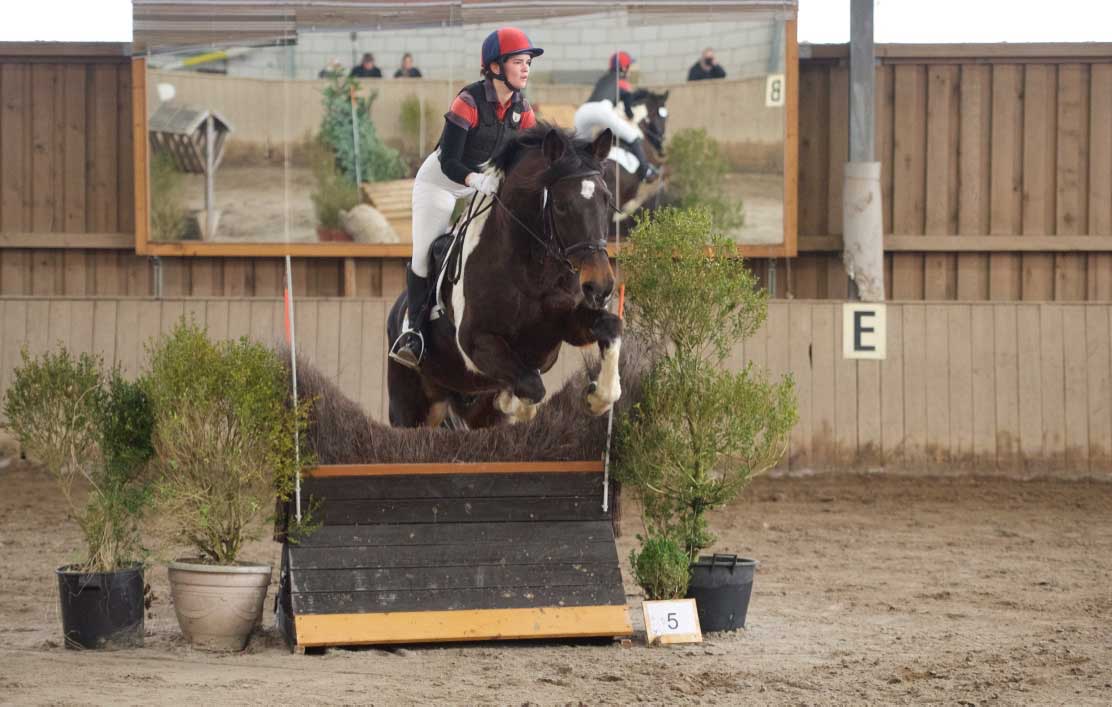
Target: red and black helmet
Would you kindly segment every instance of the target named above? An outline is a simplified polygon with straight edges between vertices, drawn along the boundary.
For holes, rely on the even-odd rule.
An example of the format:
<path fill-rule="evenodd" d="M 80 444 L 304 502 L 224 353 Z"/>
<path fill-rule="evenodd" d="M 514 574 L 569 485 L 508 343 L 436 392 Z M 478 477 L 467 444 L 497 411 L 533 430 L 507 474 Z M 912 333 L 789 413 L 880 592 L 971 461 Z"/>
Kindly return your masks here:
<path fill-rule="evenodd" d="M 630 54 L 624 51 L 619 51 L 613 54 L 612 54 L 609 60 L 609 66 L 611 71 L 628 71 L 634 60 Z"/>
<path fill-rule="evenodd" d="M 482 65 L 484 69 L 492 62 L 499 62 L 510 56 L 524 53 L 534 57 L 542 55 L 544 50 L 534 46 L 528 37 L 522 30 L 512 27 L 502 27 L 488 35 L 482 45 L 481 55 Z"/>

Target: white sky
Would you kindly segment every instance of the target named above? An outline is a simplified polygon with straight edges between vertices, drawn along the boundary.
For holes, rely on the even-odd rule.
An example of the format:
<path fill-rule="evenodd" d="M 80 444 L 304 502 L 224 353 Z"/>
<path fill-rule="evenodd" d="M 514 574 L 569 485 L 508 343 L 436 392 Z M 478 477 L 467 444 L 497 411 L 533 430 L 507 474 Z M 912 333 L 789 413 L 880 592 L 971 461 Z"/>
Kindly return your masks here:
<path fill-rule="evenodd" d="M 876 0 L 874 15 L 874 38 L 877 43 L 1062 42 L 1112 41 L 1112 0 Z M 814 43 L 843 43 L 849 40 L 849 16 L 850 0 L 799 0 L 798 40 Z"/>
<path fill-rule="evenodd" d="M 1112 41 L 1112 0 L 894 0 L 876 0 L 875 21 L 875 40 L 880 43 Z M 131 1 L 126 0 L 0 0 L 0 41 L 106 41 L 129 42 L 132 38 Z M 816 43 L 837 43 L 849 41 L 849 0 L 800 0 L 798 40 Z"/>

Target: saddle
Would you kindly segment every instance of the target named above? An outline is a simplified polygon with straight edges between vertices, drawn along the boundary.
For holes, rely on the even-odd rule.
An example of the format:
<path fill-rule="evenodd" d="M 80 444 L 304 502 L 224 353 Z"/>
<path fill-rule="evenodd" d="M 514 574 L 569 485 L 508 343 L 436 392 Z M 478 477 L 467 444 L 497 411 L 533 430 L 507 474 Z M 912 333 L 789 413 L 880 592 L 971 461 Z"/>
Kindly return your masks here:
<path fill-rule="evenodd" d="M 443 292 L 446 281 L 450 281 L 454 285 L 458 284 L 462 268 L 462 248 L 467 229 L 480 211 L 493 205 L 483 206 L 481 195 L 475 194 L 466 210 L 462 213 L 449 231 L 437 237 L 430 246 L 429 259 L 430 266 L 429 270 L 435 286 L 429 289 L 429 301 L 425 303 L 429 308 L 429 322 L 438 319 L 445 309 Z"/>

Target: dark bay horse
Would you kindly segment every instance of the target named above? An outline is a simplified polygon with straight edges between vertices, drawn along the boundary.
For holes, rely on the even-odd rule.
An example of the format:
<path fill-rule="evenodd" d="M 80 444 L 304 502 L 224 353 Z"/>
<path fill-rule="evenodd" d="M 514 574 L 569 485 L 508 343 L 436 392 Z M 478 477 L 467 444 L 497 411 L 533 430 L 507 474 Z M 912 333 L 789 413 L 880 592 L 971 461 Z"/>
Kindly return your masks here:
<path fill-rule="evenodd" d="M 665 135 L 668 114 L 666 103 L 670 92 L 658 93 L 645 89 L 638 89 L 633 93 L 632 100 L 633 121 L 641 131 L 648 146 L 646 152 L 651 162 L 659 168 L 663 159 Z M 614 213 L 614 220 L 618 223 L 620 232 L 623 236 L 627 234 L 633 224 L 632 214 L 643 206 L 637 199 L 643 181 L 634 171 L 617 164 L 622 156 L 615 154 L 604 164 L 604 177 L 608 186 L 618 197 L 614 200 L 622 213 Z M 663 178 L 657 185 L 658 192 L 663 186 Z M 620 141 L 615 150 L 622 148 Z"/>
<path fill-rule="evenodd" d="M 426 353 L 418 371 L 388 361 L 389 416 L 392 426 L 438 426 L 452 409 L 470 428 L 531 419 L 546 393 L 541 374 L 553 366 L 563 343 L 598 346 L 603 361 L 599 377 L 585 400 L 592 414 L 604 414 L 620 396 L 618 364 L 622 320 L 606 310 L 615 285 L 605 245 L 611 195 L 603 179 L 601 162 L 611 148 L 611 133 L 606 131 L 592 142 L 575 140 L 562 130 L 543 123 L 526 131 L 492 158 L 490 169 L 502 174 L 501 186 L 489 211 L 470 225 L 463 240 L 458 282 L 445 277 L 442 292 L 443 311 L 425 327 Z M 402 329 L 407 303 L 404 292 L 393 306 L 387 324 L 389 340 L 394 340 Z"/>

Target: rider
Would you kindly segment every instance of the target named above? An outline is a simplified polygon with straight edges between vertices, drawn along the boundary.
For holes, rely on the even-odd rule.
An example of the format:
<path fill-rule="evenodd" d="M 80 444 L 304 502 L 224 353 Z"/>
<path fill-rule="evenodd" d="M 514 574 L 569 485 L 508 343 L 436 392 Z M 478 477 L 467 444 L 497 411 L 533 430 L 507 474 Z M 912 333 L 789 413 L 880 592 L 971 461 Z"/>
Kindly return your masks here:
<path fill-rule="evenodd" d="M 609 71 L 598 80 L 590 97 L 576 112 L 574 119 L 576 133 L 582 137 L 589 137 L 595 127 L 608 128 L 619 138 L 630 146 L 630 150 L 639 161 L 637 176 L 643 180 L 651 181 L 657 176 L 657 172 L 647 159 L 643 148 L 642 133 L 632 122 L 622 120 L 615 113 L 614 109 L 618 102 L 622 103 L 626 117 L 633 119 L 632 102 L 633 87 L 626 78 L 634 57 L 624 51 L 619 51 L 610 56 Z"/>
<path fill-rule="evenodd" d="M 391 347 L 390 358 L 410 368 L 418 368 L 424 353 L 423 326 L 428 315 L 429 251 L 432 242 L 448 229 L 456 200 L 479 192 L 494 195 L 499 185 L 498 176 L 481 172 L 481 166 L 519 131 L 535 126 L 536 119 L 532 108 L 521 94 L 527 83 L 532 58 L 542 54 L 544 49 L 534 46 L 524 32 L 514 27 L 503 27 L 489 34 L 481 46 L 482 79 L 463 88 L 455 98 L 445 116 L 445 123 L 438 148 L 426 158 L 416 175 L 412 193 L 412 260 L 407 268 L 408 326 Z"/>

